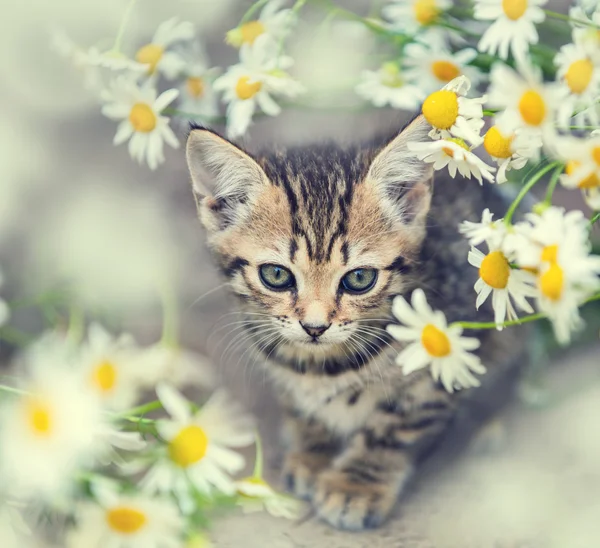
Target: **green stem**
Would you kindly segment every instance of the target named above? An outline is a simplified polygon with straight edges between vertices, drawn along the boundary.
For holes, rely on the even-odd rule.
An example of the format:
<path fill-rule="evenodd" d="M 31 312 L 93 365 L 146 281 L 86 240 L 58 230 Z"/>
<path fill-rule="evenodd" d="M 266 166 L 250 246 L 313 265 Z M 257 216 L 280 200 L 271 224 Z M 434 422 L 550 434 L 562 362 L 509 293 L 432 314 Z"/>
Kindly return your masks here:
<path fill-rule="evenodd" d="M 7 325 L 0 328 L 0 339 L 12 344 L 22 347 L 26 346 L 31 343 L 34 337 L 28 334 Z"/>
<path fill-rule="evenodd" d="M 252 478 L 262 479 L 263 473 L 264 462 L 263 449 L 262 442 L 258 430 L 255 435 L 255 446 L 256 450 L 255 461 L 254 469 Z"/>
<path fill-rule="evenodd" d="M 142 416 L 150 412 L 158 410 L 163 408 L 163 406 L 159 399 L 151 402 L 149 402 L 133 408 L 119 414 L 119 418 L 129 420 L 135 419 L 139 419 L 139 416 Z"/>
<path fill-rule="evenodd" d="M 499 112 L 499 109 L 484 109 L 483 111 L 483 115 L 486 116 L 493 116 Z"/>
<path fill-rule="evenodd" d="M 246 11 L 241 20 L 240 25 L 250 20 L 256 12 L 269 2 L 269 0 L 258 0 Z"/>
<path fill-rule="evenodd" d="M 482 35 L 478 33 L 470 31 L 467 29 L 458 27 L 448 22 L 441 20 L 433 23 L 434 26 L 438 26 L 444 28 L 456 31 L 463 35 L 475 38 L 481 38 Z"/>
<path fill-rule="evenodd" d="M 504 220 L 506 225 L 510 226 L 512 218 L 519 204 L 536 183 L 548 172 L 562 164 L 557 161 L 548 165 L 536 173 L 522 188 L 508 210 Z"/>
<path fill-rule="evenodd" d="M 592 217 L 589 222 L 590 230 L 596 222 L 600 220 L 600 212 L 596 212 Z"/>
<path fill-rule="evenodd" d="M 24 396 L 28 395 L 28 393 L 22 390 L 11 387 L 1 384 L 0 385 L 0 391 L 15 395 Z"/>
<path fill-rule="evenodd" d="M 130 0 L 124 14 L 116 36 L 114 44 L 111 51 L 115 53 L 120 53 L 120 49 L 122 44 L 123 37 L 128 23 L 135 4 L 137 0 Z"/>
<path fill-rule="evenodd" d="M 568 128 L 572 130 L 592 130 L 600 129 L 600 126 L 569 126 Z"/>
<path fill-rule="evenodd" d="M 577 19 L 561 13 L 549 10 L 543 10 L 547 17 L 552 17 L 550 18 L 558 19 L 563 21 L 576 23 L 580 24 L 594 28 L 600 28 L 599 26 L 595 24 L 588 21 Z"/>
<path fill-rule="evenodd" d="M 515 326 L 546 318 L 548 316 L 543 313 L 537 313 L 514 320 L 507 321 L 500 324 L 500 327 L 508 327 Z M 451 325 L 459 326 L 465 329 L 472 329 L 476 330 L 483 329 L 494 329 L 498 327 L 495 322 L 462 322 L 454 322 Z M 597 293 L 584 301 L 581 306 L 596 301 L 600 300 L 600 293 Z"/>
<path fill-rule="evenodd" d="M 179 324 L 177 296 L 171 285 L 165 282 L 161 290 L 161 298 L 163 309 L 163 328 L 161 340 L 161 344 L 170 348 L 178 348 L 178 328 Z"/>
<path fill-rule="evenodd" d="M 549 207 L 552 203 L 553 194 L 565 166 L 561 163 L 556 169 L 552 175 L 549 183 L 545 199 L 545 204 Z"/>

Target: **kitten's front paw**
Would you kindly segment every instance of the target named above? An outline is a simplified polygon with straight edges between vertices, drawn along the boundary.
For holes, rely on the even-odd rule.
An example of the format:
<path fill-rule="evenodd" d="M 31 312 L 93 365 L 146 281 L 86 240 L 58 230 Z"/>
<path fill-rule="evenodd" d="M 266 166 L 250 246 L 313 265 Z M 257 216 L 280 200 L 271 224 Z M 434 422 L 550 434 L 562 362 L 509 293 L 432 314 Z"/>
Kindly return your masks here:
<path fill-rule="evenodd" d="M 317 476 L 321 471 L 329 466 L 331 461 L 331 457 L 325 454 L 305 452 L 292 452 L 286 455 L 282 475 L 285 488 L 291 493 L 300 498 L 310 500 L 313 495 Z"/>
<path fill-rule="evenodd" d="M 319 475 L 313 502 L 316 511 L 320 518 L 337 528 L 351 530 L 360 530 L 378 527 L 389 515 L 397 499 L 398 493 L 398 486 L 374 482 L 358 482 L 346 473 L 335 470 L 327 470 Z"/>

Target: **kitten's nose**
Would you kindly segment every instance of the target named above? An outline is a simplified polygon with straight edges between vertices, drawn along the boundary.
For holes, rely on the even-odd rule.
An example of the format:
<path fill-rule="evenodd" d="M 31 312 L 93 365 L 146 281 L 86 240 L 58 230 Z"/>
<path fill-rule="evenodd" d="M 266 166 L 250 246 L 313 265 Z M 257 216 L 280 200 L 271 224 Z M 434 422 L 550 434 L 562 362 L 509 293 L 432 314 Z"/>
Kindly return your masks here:
<path fill-rule="evenodd" d="M 305 324 L 301 322 L 300 323 L 302 327 L 306 333 L 315 338 L 319 337 L 321 335 L 329 328 L 331 324 L 327 325 L 315 325 Z"/>

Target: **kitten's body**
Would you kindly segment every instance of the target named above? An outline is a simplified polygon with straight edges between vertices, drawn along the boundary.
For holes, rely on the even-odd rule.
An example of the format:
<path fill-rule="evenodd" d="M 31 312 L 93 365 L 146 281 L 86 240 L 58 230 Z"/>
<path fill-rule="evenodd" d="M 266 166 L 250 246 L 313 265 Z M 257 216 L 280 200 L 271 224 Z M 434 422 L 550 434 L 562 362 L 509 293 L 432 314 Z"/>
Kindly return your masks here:
<path fill-rule="evenodd" d="M 401 136 L 378 145 L 343 150 L 331 145 L 320 145 L 258 157 L 256 161 L 211 133 L 200 129 L 191 134 L 188 157 L 195 184 L 201 187 L 200 215 L 209 233 L 209 243 L 234 293 L 240 297 L 256 347 L 286 409 L 290 449 L 285 462 L 285 481 L 293 493 L 311 499 L 319 516 L 338 527 L 356 529 L 378 525 L 387 516 L 416 464 L 440 439 L 463 404 L 483 388 L 451 394 L 433 380 L 427 368 L 405 376 L 394 360 L 402 346 L 389 337 L 383 328 L 392 321 L 391 304 L 394 295 L 410 293 L 415 287 L 423 288 L 432 307 L 443 311 L 449 321 L 476 319 L 473 288 L 478 272 L 466 263 L 468 244 L 456 231 L 461 220 L 478 220 L 484 207 L 501 214 L 502 201 L 494 186 L 437 177 L 433 194 L 430 170 L 406 152 L 406 141 L 425 139 L 427 127 L 419 118 Z M 479 355 L 490 371 L 482 379 L 489 384 L 518 365 L 523 354 L 524 342 L 513 333 L 493 331 L 478 333 L 482 344 Z M 363 295 L 344 294 L 339 280 L 345 271 L 369 266 L 376 269 L 379 277 L 373 290 Z M 287 292 L 271 291 L 261 283 L 256 268 L 264 264 L 279 263 L 293 272 L 297 284 Z M 307 324 L 327 326 L 323 335 L 312 339 L 305 334 Z"/>

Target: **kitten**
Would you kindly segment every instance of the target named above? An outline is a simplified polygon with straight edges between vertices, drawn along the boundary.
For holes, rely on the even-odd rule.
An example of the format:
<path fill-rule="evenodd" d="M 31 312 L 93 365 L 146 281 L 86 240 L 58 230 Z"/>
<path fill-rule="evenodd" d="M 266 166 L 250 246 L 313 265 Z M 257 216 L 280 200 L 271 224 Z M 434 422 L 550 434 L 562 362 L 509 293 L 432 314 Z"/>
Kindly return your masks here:
<path fill-rule="evenodd" d="M 468 243 L 456 231 L 461 220 L 479 220 L 485 206 L 502 215 L 502 201 L 495 186 L 440 177 L 434 185 L 432 167 L 415 159 L 407 149 L 407 142 L 427 141 L 430 128 L 421 115 L 399 134 L 380 144 L 344 149 L 331 144 L 316 145 L 254 157 L 209 130 L 193 127 L 188 140 L 187 155 L 200 218 L 207 231 L 208 243 L 234 294 L 238 296 L 263 364 L 277 388 L 287 419 L 291 448 L 284 461 L 284 480 L 294 494 L 311 500 L 318 515 L 335 527 L 354 530 L 378 526 L 386 519 L 418 463 L 449 430 L 450 424 L 476 391 L 486 396 L 485 387 L 451 394 L 433 380 L 427 368 L 404 376 L 395 359 L 401 347 L 383 328 L 393 321 L 390 308 L 394 296 L 422 287 L 432 308 L 443 310 L 449 321 L 487 319 L 493 317 L 489 308 L 476 315 L 474 285 L 479 273 L 467 263 Z M 502 332 L 493 330 L 477 332 L 482 344 L 479 355 L 489 369 L 483 380 L 489 384 L 522 361 L 524 345 L 520 330 Z"/>

